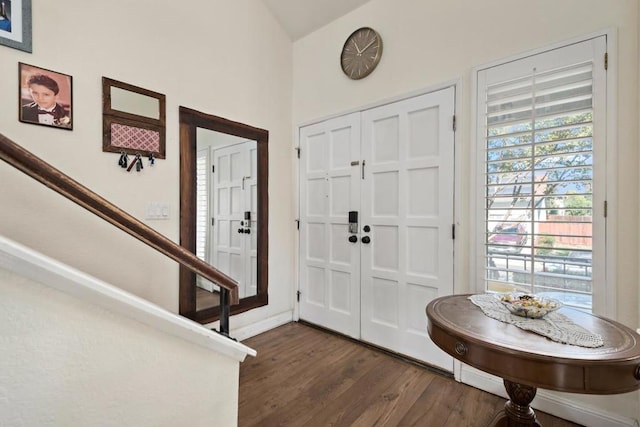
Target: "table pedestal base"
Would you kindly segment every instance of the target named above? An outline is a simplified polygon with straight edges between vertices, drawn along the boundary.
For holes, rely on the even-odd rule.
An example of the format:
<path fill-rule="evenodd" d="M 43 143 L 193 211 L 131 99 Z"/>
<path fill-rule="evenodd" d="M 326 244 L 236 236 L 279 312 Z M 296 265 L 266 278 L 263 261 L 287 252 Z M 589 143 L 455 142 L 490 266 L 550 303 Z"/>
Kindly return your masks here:
<path fill-rule="evenodd" d="M 510 400 L 506 402 L 504 410 L 497 414 L 492 421 L 490 427 L 541 427 L 537 420 L 533 409 L 529 406 L 536 394 L 537 388 L 512 382 L 503 379 L 505 388 L 509 396 Z"/>

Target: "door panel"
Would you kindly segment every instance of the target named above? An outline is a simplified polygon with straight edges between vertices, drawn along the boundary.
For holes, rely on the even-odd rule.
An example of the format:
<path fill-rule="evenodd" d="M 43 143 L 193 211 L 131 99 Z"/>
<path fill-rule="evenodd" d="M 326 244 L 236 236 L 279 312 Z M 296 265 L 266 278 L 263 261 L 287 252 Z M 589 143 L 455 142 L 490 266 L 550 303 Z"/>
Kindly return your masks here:
<path fill-rule="evenodd" d="M 243 182 L 244 190 L 244 204 L 243 211 L 250 211 L 250 219 L 248 223 L 245 219 L 245 229 L 249 229 L 249 234 L 244 234 L 246 248 L 244 254 L 243 264 L 245 281 L 246 295 L 256 295 L 258 290 L 257 287 L 257 237 L 258 223 L 257 184 L 258 180 L 257 159 L 257 142 L 252 140 L 244 143 L 245 147 L 245 155 L 248 159 L 249 168 Z"/>
<path fill-rule="evenodd" d="M 242 256 L 242 242 L 241 235 L 236 232 L 240 227 L 241 215 L 240 206 L 242 201 L 240 197 L 241 193 L 242 175 L 240 168 L 240 153 L 237 145 L 218 149 L 212 151 L 213 164 L 216 171 L 213 175 L 213 186 L 214 190 L 213 209 L 217 230 L 213 233 L 212 264 L 217 266 L 223 272 L 238 281 L 240 294 L 244 294 L 244 271 L 239 265 L 239 260 Z"/>
<path fill-rule="evenodd" d="M 362 299 L 361 322 L 361 336 L 363 340 L 418 359 L 451 371 L 453 367 L 452 359 L 433 344 L 427 334 L 425 308 L 430 301 L 439 296 L 453 293 L 453 241 L 450 234 L 453 221 L 453 187 L 454 133 L 452 127 L 454 108 L 453 88 L 443 90 L 365 111 L 362 115 L 362 156 L 366 164 L 362 198 L 362 210 L 363 224 L 371 226 L 371 242 L 361 246 L 361 289 Z"/>
<path fill-rule="evenodd" d="M 359 159 L 360 129 L 359 114 L 354 114 L 300 129 L 300 293 L 300 318 L 324 326 L 355 338 L 359 338 L 360 306 L 360 265 L 358 244 L 349 242 L 348 212 L 359 210 L 360 188 L 359 166 L 350 164 Z"/>
<path fill-rule="evenodd" d="M 256 238 L 257 234 L 257 188 L 256 159 L 257 148 L 255 140 L 246 142 L 212 150 L 212 157 L 215 170 L 213 181 L 214 194 L 212 210 L 216 219 L 215 224 L 217 230 L 214 234 L 212 250 L 212 263 L 239 283 L 239 296 L 255 295 L 257 291 L 257 242 Z M 250 212 L 250 226 L 244 216 L 246 211 Z"/>
<path fill-rule="evenodd" d="M 454 110 L 454 88 L 443 90 L 327 121 L 300 129 L 300 318 L 452 371 L 453 359 L 433 345 L 427 334 L 425 306 L 436 297 L 453 293 L 453 241 L 451 237 L 453 218 L 454 139 L 452 124 Z M 359 211 L 359 224 L 356 243 L 349 242 L 348 211 Z"/>

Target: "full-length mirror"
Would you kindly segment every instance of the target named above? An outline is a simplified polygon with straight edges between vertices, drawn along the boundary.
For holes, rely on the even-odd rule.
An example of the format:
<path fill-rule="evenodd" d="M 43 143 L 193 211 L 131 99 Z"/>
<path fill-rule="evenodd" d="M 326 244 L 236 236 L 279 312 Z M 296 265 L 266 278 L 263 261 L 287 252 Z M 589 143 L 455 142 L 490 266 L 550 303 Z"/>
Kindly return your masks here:
<path fill-rule="evenodd" d="M 268 132 L 264 130 L 181 107 L 180 116 L 181 245 L 234 279 L 238 284 L 240 304 L 231 307 L 231 314 L 236 314 L 266 304 L 268 300 L 268 235 Z M 202 323 L 210 322 L 217 319 L 220 312 L 218 286 L 181 268 L 180 277 L 180 313 Z"/>

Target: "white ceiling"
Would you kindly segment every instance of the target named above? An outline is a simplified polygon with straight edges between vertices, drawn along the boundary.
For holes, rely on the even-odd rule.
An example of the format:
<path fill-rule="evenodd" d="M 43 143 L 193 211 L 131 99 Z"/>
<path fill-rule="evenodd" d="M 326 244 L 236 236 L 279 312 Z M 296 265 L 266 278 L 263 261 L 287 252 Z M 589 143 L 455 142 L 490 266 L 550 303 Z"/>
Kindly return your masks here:
<path fill-rule="evenodd" d="M 307 35 L 368 2 L 370 0 L 262 0 L 265 4 L 288 33 L 293 41 L 297 40 Z"/>

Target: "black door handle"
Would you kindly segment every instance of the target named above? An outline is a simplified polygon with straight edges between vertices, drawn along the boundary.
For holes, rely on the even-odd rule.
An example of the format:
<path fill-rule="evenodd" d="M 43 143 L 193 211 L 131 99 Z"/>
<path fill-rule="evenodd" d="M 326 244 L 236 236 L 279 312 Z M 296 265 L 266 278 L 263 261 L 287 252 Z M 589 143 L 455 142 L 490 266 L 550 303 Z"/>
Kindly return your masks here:
<path fill-rule="evenodd" d="M 356 243 L 358 239 L 356 235 L 351 235 L 350 237 L 349 235 L 348 241 L 352 243 Z"/>
<path fill-rule="evenodd" d="M 369 236 L 364 236 L 363 238 L 362 236 L 361 242 L 365 244 L 369 244 L 371 240 Z"/>
<path fill-rule="evenodd" d="M 244 229 L 242 228 L 240 228 L 236 231 L 241 234 L 244 233 Z"/>
<path fill-rule="evenodd" d="M 249 234 L 251 233 L 251 229 L 247 228 L 244 230 L 244 233 Z"/>

